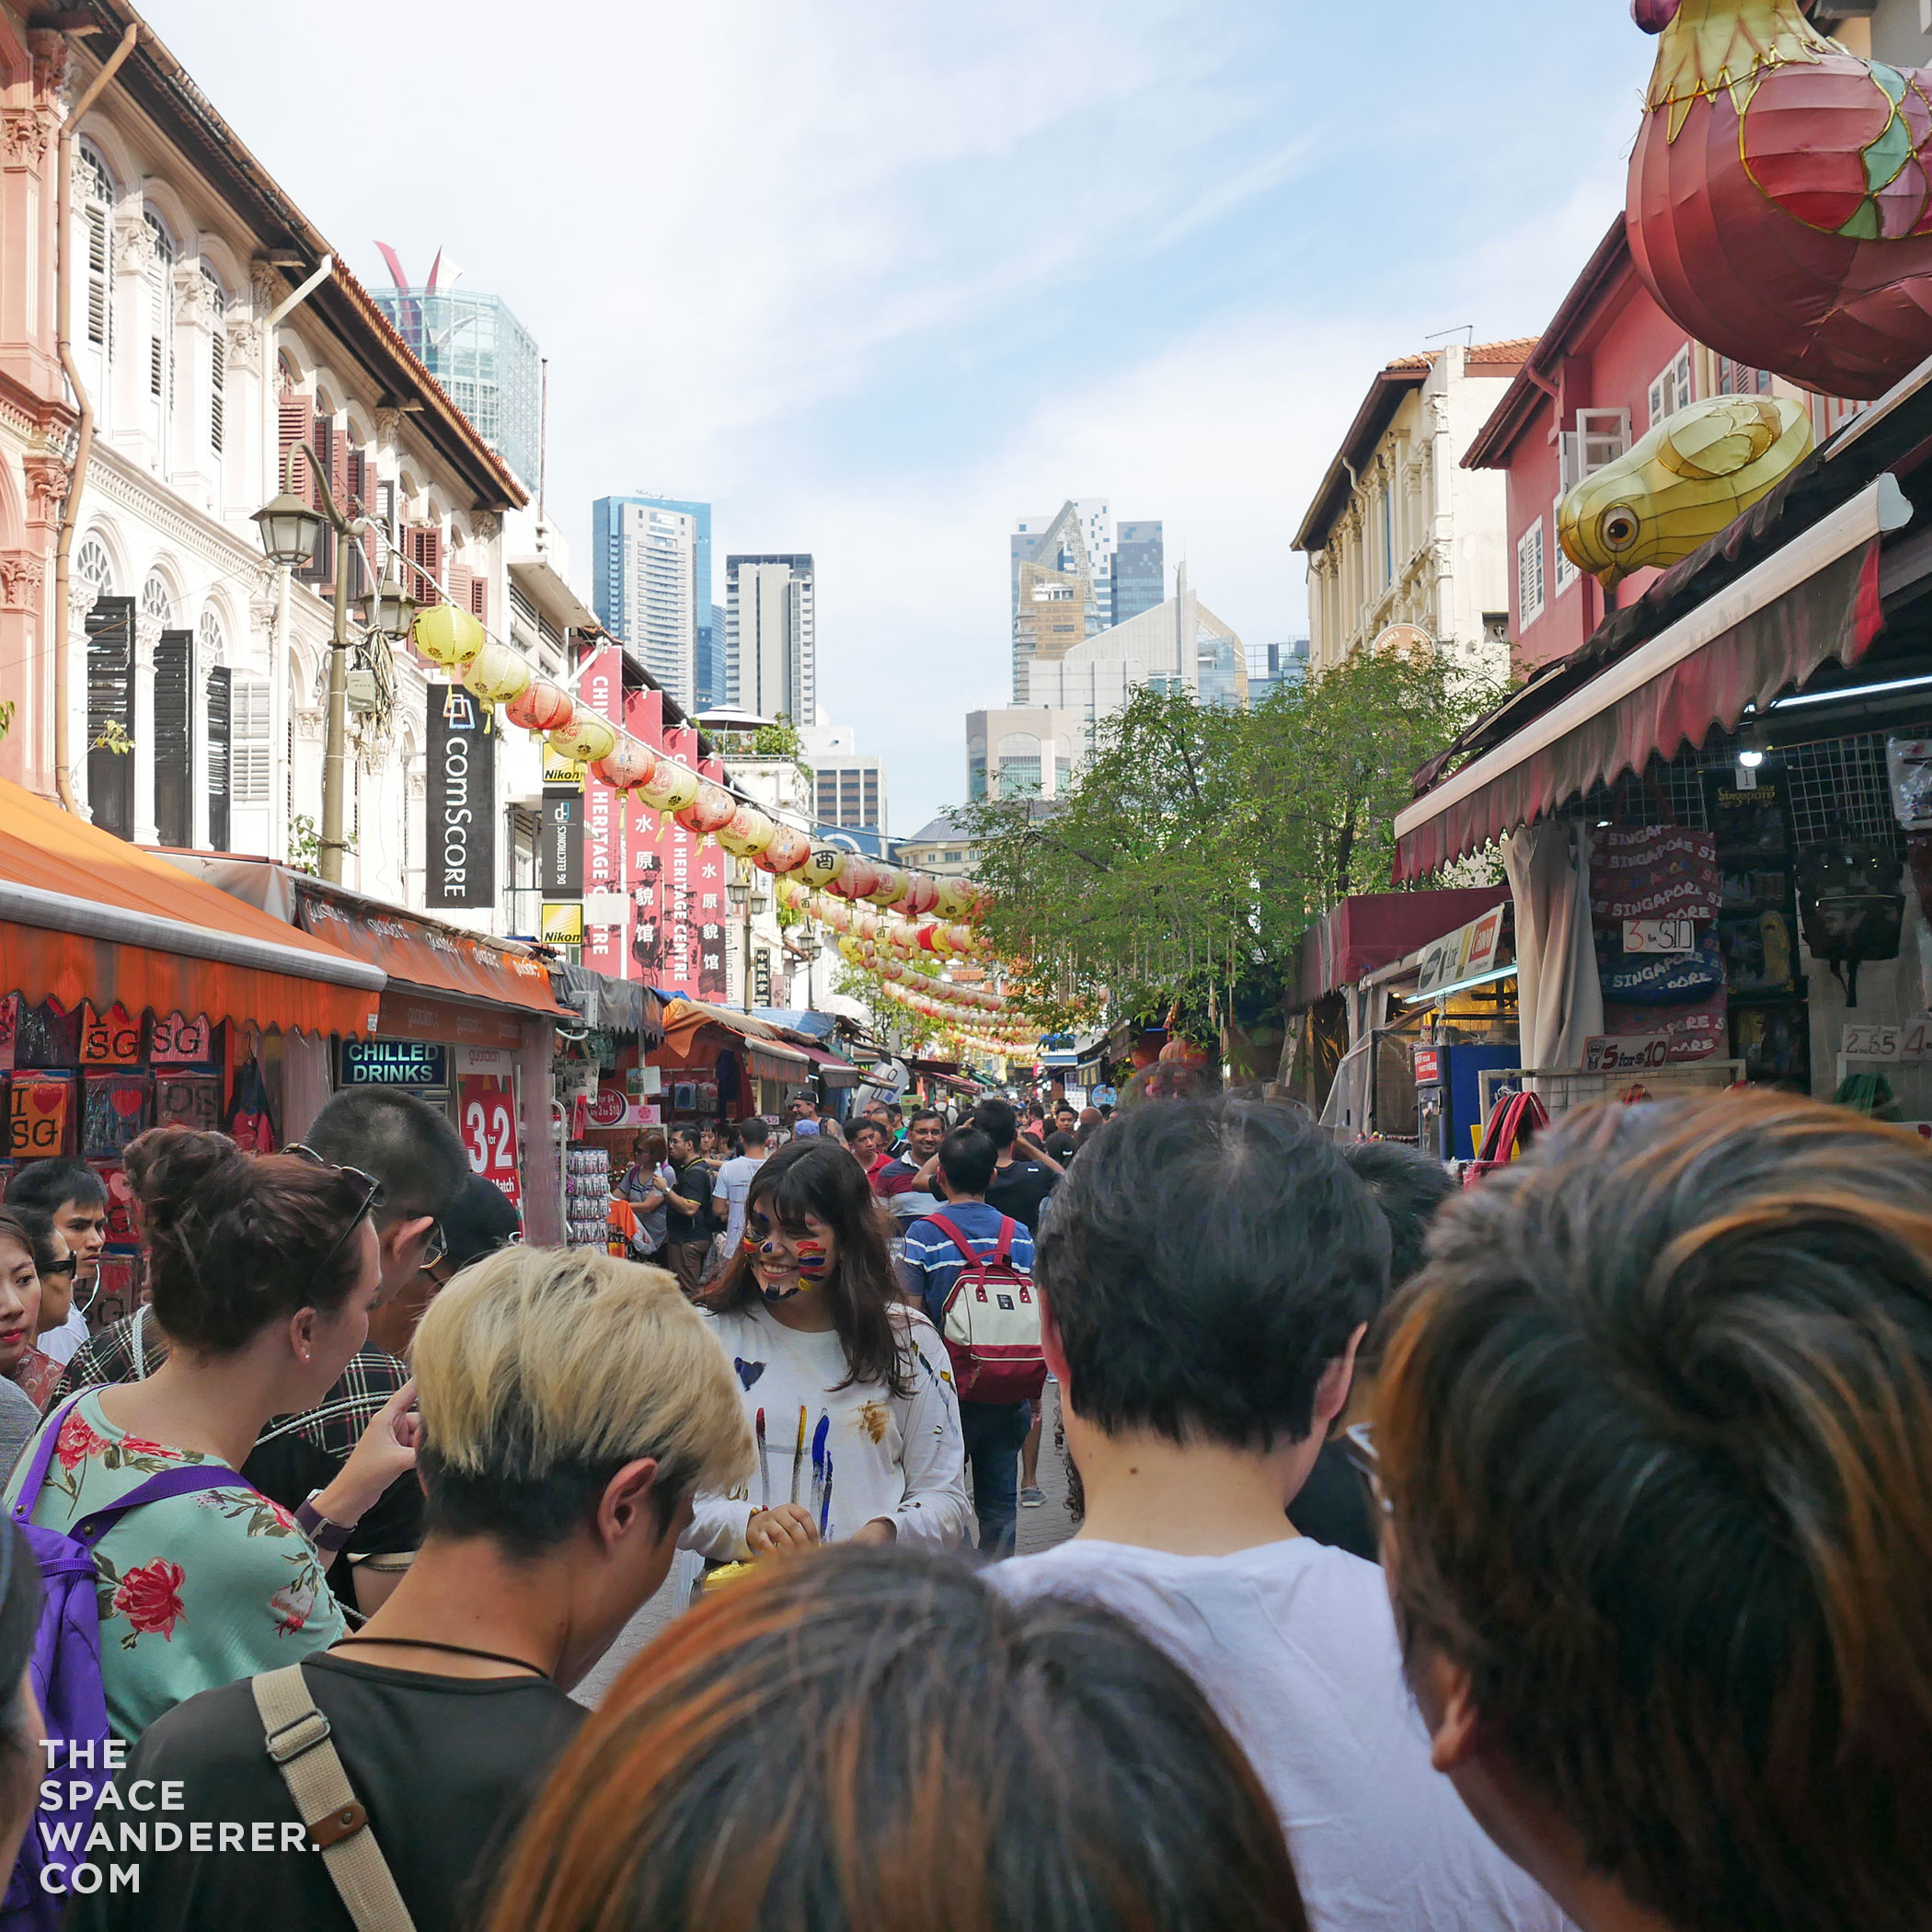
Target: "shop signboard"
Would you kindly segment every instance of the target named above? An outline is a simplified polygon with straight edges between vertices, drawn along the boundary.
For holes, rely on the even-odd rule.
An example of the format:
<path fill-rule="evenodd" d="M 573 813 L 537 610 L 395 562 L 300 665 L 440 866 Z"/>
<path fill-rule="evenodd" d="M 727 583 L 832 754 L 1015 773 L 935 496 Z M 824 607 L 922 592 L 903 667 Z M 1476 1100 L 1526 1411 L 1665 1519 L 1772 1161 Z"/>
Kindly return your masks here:
<path fill-rule="evenodd" d="M 425 1041 L 380 1037 L 365 1041 L 344 1041 L 340 1047 L 339 1083 L 341 1087 L 390 1087 L 410 1088 L 447 1088 L 449 1080 L 447 1047 Z"/>
<path fill-rule="evenodd" d="M 546 945 L 581 946 L 584 933 L 582 902 L 579 900 L 560 903 L 544 902 L 541 907 L 540 939 Z"/>
<path fill-rule="evenodd" d="M 1432 942 L 1422 951 L 1417 994 L 1427 995 L 1491 972 L 1498 960 L 1505 906 L 1500 904 L 1471 922 Z"/>
<path fill-rule="evenodd" d="M 453 908 L 489 908 L 497 902 L 495 758 L 496 739 L 486 708 L 460 684 L 431 684 L 427 689 L 428 744 L 425 794 L 426 908 L 432 912 Z"/>
<path fill-rule="evenodd" d="M 1696 922 L 1690 917 L 1627 919 L 1623 921 L 1623 950 L 1627 954 L 1677 954 L 1693 952 L 1697 949 Z"/>
<path fill-rule="evenodd" d="M 581 964 L 616 980 L 626 978 L 628 946 L 628 904 L 622 897 L 624 797 L 592 769 L 583 777 L 581 891 L 603 914 L 616 913 L 616 919 L 592 917 L 590 903 L 585 906 Z M 592 711 L 621 727 L 624 716 L 622 651 L 614 644 L 605 644 L 591 654 L 577 681 L 581 699 Z"/>
<path fill-rule="evenodd" d="M 582 794 L 578 791 L 546 791 L 543 802 L 543 824 L 539 860 L 539 891 L 551 899 L 581 898 L 583 888 Z"/>
<path fill-rule="evenodd" d="M 545 750 L 543 781 L 546 788 L 570 790 L 581 790 L 585 770 L 584 765 L 561 754 L 546 742 Z"/>
<path fill-rule="evenodd" d="M 521 1201 L 516 1109 L 512 1080 L 507 1075 L 468 1073 L 458 1075 L 458 1127 L 474 1173 L 496 1185 L 513 1203 Z"/>
<path fill-rule="evenodd" d="M 1610 1074 L 1650 1070 L 1664 1066 L 1669 1062 L 1671 1042 L 1667 1036 L 1601 1036 L 1585 1040 L 1583 1072 L 1596 1074 Z"/>

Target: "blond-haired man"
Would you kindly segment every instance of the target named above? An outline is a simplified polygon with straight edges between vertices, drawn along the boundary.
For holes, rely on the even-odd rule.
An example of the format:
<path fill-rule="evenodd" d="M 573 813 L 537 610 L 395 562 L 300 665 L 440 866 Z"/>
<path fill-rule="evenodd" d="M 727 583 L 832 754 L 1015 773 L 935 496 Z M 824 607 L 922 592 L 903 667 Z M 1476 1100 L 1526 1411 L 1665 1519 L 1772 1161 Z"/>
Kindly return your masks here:
<path fill-rule="evenodd" d="M 532 1796 L 584 1714 L 567 1696 L 666 1575 L 697 1489 L 725 1489 L 748 1476 L 753 1450 L 730 1368 L 670 1273 L 597 1253 L 512 1247 L 458 1274 L 426 1313 L 413 1345 L 427 1535 L 413 1567 L 360 1633 L 303 1666 L 299 1685 L 324 1719 L 349 1788 L 418 1932 L 474 1923 L 499 1856 Z M 256 1694 L 246 1681 L 192 1697 L 149 1728 L 117 1780 L 130 1799 L 137 1779 L 178 1781 L 186 1846 L 201 1834 L 213 1849 L 146 1852 L 137 1888 L 83 1900 L 76 1925 L 215 1932 L 244 1924 L 350 1928 L 332 1866 L 313 1849 L 291 1784 L 315 1766 L 309 1729 L 282 1735 L 288 1772 L 271 1756 Z"/>

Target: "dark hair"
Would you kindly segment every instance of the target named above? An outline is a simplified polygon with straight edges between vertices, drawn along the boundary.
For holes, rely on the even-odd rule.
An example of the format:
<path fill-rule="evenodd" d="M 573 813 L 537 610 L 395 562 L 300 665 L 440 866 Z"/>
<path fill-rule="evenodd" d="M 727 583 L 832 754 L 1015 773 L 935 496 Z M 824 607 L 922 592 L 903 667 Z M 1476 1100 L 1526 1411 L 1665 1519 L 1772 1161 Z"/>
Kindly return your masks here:
<path fill-rule="evenodd" d="M 937 1155 L 940 1169 L 947 1182 L 958 1192 L 971 1196 L 983 1196 L 996 1171 L 997 1150 L 988 1135 L 970 1126 L 950 1132 L 942 1142 Z"/>
<path fill-rule="evenodd" d="M 347 1172 L 284 1154 L 249 1157 L 224 1135 L 171 1127 L 148 1130 L 124 1150 L 124 1171 L 141 1207 L 149 1249 L 155 1317 L 172 1342 L 210 1355 L 232 1353 L 268 1326 L 309 1306 L 328 1316 L 341 1307 L 362 1271 L 359 1245 L 343 1237 L 363 1207 L 368 1186 Z"/>
<path fill-rule="evenodd" d="M 445 1115 L 416 1096 L 393 1089 L 358 1088 L 339 1092 L 325 1104 L 302 1139 L 330 1162 L 362 1168 L 382 1181 L 387 1202 L 380 1217 L 382 1225 L 427 1216 L 439 1218 L 449 1210 L 471 1170 L 464 1145 Z"/>
<path fill-rule="evenodd" d="M 52 1214 L 38 1208 L 19 1206 L 10 1202 L 0 1213 L 16 1221 L 27 1236 L 37 1273 L 44 1275 L 58 1260 L 54 1244 L 59 1233 Z M 4 1230 L 5 1223 L 0 1221 L 0 1230 Z M 67 1195 L 63 1201 L 75 1198 Z"/>
<path fill-rule="evenodd" d="M 1402 1143 L 1369 1141 L 1344 1144 L 1340 1151 L 1352 1172 L 1367 1187 L 1388 1223 L 1391 1238 L 1390 1275 L 1392 1286 L 1400 1287 L 1422 1266 L 1424 1239 L 1434 1214 L 1458 1187 L 1442 1163 Z"/>
<path fill-rule="evenodd" d="M 21 1685 L 33 1652 L 42 1604 L 41 1578 L 34 1550 L 20 1528 L 8 1517 L 0 1519 L 0 1835 L 31 1805 L 41 1759 L 32 1713 Z"/>
<path fill-rule="evenodd" d="M 88 1208 L 105 1208 L 108 1202 L 107 1190 L 99 1176 L 88 1166 L 70 1160 L 46 1159 L 20 1167 L 6 1188 L 6 1205 L 17 1209 L 30 1208 L 52 1216 L 69 1201 Z"/>
<path fill-rule="evenodd" d="M 740 1123 L 737 1130 L 741 1141 L 747 1145 L 764 1145 L 769 1144 L 770 1129 L 768 1123 L 761 1118 L 753 1117 Z"/>
<path fill-rule="evenodd" d="M 674 1144 L 681 1140 L 695 1150 L 699 1145 L 699 1129 L 695 1125 L 687 1123 L 679 1123 L 672 1126 L 668 1131 L 667 1139 L 670 1144 Z"/>
<path fill-rule="evenodd" d="M 992 1140 L 996 1149 L 1002 1151 L 1014 1145 L 1018 1136 L 1018 1117 L 1011 1104 L 1002 1099 L 990 1097 L 981 1100 L 973 1107 L 968 1122 Z"/>
<path fill-rule="evenodd" d="M 1190 1678 L 1126 1620 L 1098 1604 L 1048 1595 L 1009 1602 L 953 1559 L 842 1546 L 791 1563 L 767 1564 L 678 1619 L 622 1675 L 562 1758 L 508 1862 L 491 1923 L 495 1932 L 631 1932 L 704 1926 L 728 1932 L 808 1926 L 827 1932 L 1305 1932 L 1306 1919 L 1278 1818 L 1254 1772 Z"/>
<path fill-rule="evenodd" d="M 867 1117 L 851 1125 L 847 1138 L 854 1140 L 861 1133 L 878 1134 L 882 1149 L 890 1136 L 883 1122 L 871 1117 Z"/>
<path fill-rule="evenodd" d="M 928 1107 L 923 1107 L 914 1111 L 907 1119 L 906 1123 L 908 1127 L 915 1126 L 922 1121 L 929 1119 L 939 1121 L 943 1126 L 949 1125 L 946 1115 L 939 1110 Z"/>
<path fill-rule="evenodd" d="M 1054 1104 L 1053 1114 L 1056 1120 L 1061 1112 L 1064 1112 L 1074 1114 L 1077 1121 L 1078 1115 L 1078 1110 L 1075 1108 L 1071 1102 L 1063 1098 Z"/>
<path fill-rule="evenodd" d="M 20 1211 L 10 1205 L 0 1206 L 0 1240 L 11 1240 L 18 1245 L 33 1265 L 37 1276 L 42 1264 L 43 1243 L 36 1229 L 37 1225 L 50 1225 L 41 1215 L 31 1210 Z"/>
<path fill-rule="evenodd" d="M 1373 1318 L 1386 1298 L 1390 1236 L 1381 1213 L 1319 1128 L 1298 1110 L 1218 1099 L 1172 1102 L 1133 1110 L 1092 1139 L 1068 1170 L 1037 1238 L 1036 1276 L 1062 1340 L 1070 1373 L 1067 1397 L 1080 1416 L 1104 1431 L 1150 1430 L 1180 1443 L 1200 1439 L 1260 1451 L 1310 1434 L 1317 1387 L 1357 1328 Z"/>
<path fill-rule="evenodd" d="M 459 1269 L 510 1244 L 522 1234 L 522 1219 L 518 1210 L 499 1187 L 480 1175 L 471 1175 L 442 1219 L 450 1259 Z"/>
<path fill-rule="evenodd" d="M 1442 1212 L 1424 1269 L 1400 1298 L 1376 1402 L 1381 1473 L 1392 1508 L 1397 1614 L 1413 1668 L 1432 1650 L 1468 1673 L 1473 1707 L 1492 1746 L 1554 1811 L 1593 1872 L 1684 1932 L 1814 1932 L 1821 1926 L 1923 1932 L 1932 1888 L 1932 1161 L 1916 1137 L 1841 1110 L 1776 1095 L 1725 1095 L 1702 1102 L 1600 1108 L 1575 1119 Z"/>
<path fill-rule="evenodd" d="M 836 1240 L 836 1260 L 823 1285 L 848 1368 L 845 1386 L 882 1383 L 896 1397 L 909 1393 L 898 1307 L 899 1285 L 891 1261 L 886 1225 L 863 1167 L 840 1145 L 809 1138 L 790 1142 L 760 1165 L 746 1191 L 745 1212 L 763 1209 L 787 1229 L 802 1229 L 808 1213 L 827 1223 Z M 761 1307 L 764 1300 L 747 1253 L 742 1245 L 705 1304 L 721 1312 Z"/>

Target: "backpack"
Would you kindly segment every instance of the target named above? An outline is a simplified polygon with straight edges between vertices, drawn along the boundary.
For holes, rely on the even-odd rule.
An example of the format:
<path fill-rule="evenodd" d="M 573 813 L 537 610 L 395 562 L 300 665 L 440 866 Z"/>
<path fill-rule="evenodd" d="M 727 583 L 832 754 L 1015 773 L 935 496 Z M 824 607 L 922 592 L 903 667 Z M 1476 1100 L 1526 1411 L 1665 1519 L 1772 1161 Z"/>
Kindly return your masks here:
<path fill-rule="evenodd" d="M 237 1472 L 217 1463 L 184 1466 L 156 1474 L 111 1504 L 89 1512 L 64 1531 L 43 1527 L 28 1520 L 46 1480 L 61 1431 L 80 1397 L 55 1409 L 42 1427 L 10 1517 L 30 1545 L 40 1567 L 44 1594 L 29 1669 L 31 1685 L 42 1713 L 41 1738 L 66 1743 L 51 1771 L 42 1761 L 40 1775 L 59 1792 L 58 1802 L 37 1809 L 0 1906 L 0 1926 L 54 1932 L 68 1903 L 63 1878 L 70 1868 L 88 1862 L 85 1849 L 99 1788 L 110 1781 L 103 1749 L 111 1735 L 101 1673 L 99 1612 L 93 1549 L 103 1535 L 132 1511 L 163 1499 L 219 1488 L 252 1488 Z M 49 1891 L 42 1880 L 49 1869 L 61 1874 L 62 1890 Z"/>
<path fill-rule="evenodd" d="M 1036 1397 L 1044 1387 L 1046 1374 L 1040 1308 L 1030 1277 L 1010 1259 L 1017 1222 L 1002 1214 L 997 1245 L 989 1254 L 978 1254 L 961 1230 L 943 1213 L 927 1217 L 955 1243 L 965 1261 L 947 1296 L 942 1312 L 942 1330 L 961 1399 L 989 1404 L 1013 1403 Z"/>

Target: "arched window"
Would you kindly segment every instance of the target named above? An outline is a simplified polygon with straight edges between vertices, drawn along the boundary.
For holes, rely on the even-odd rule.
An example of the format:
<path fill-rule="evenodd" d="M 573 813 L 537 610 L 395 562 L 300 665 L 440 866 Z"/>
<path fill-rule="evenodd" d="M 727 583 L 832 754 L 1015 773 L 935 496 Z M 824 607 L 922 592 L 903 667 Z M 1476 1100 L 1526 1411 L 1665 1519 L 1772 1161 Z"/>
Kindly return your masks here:
<path fill-rule="evenodd" d="M 220 615 L 211 605 L 201 613 L 198 627 L 198 649 L 201 665 L 205 672 L 221 663 L 224 656 L 224 636 Z"/>
<path fill-rule="evenodd" d="M 142 616 L 167 626 L 172 611 L 172 599 L 165 582 L 158 573 L 151 572 L 144 583 L 140 602 Z"/>
<path fill-rule="evenodd" d="M 997 780 L 999 796 L 1005 798 L 1041 793 L 1042 781 L 1041 742 L 1034 733 L 1009 733 L 1001 739 L 997 750 Z"/>
<path fill-rule="evenodd" d="M 89 536 L 81 543 L 75 554 L 75 574 L 80 581 L 88 584 L 100 595 L 110 595 L 113 591 L 113 572 L 110 559 L 105 546 L 97 536 Z"/>

